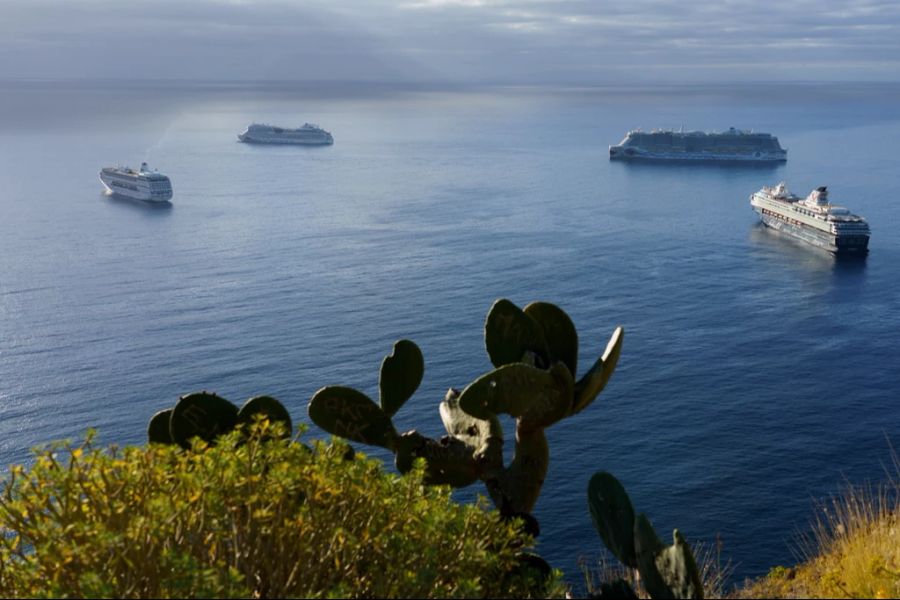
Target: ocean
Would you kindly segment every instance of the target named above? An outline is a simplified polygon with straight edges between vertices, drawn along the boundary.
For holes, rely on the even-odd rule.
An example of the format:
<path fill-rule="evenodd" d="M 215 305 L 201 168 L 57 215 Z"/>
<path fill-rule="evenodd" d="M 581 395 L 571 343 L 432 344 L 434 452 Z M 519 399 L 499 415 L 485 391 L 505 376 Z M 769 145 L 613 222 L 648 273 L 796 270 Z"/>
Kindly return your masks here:
<path fill-rule="evenodd" d="M 607 389 L 589 409 L 548 429 L 551 466 L 535 514 L 542 527 L 537 551 L 577 583 L 579 560 L 595 561 L 604 551 L 586 508 L 586 482 L 598 469 L 613 472 L 665 540 L 676 526 L 691 540 L 718 544 L 737 581 L 797 560 L 797 539 L 816 514 L 816 504 L 849 483 L 883 480 L 899 429 L 900 341 L 900 86 L 884 84 L 785 84 L 539 88 L 460 88 L 342 85 L 4 82 L 0 95 L 0 465 L 28 462 L 32 446 L 98 429 L 102 443 L 143 444 L 148 418 L 190 391 L 212 390 L 238 404 L 255 395 L 276 395 L 302 423 L 311 394 L 324 385 L 351 385 L 377 398 L 378 367 L 396 339 L 411 338 L 423 349 L 427 369 L 420 389 L 395 417 L 398 429 L 443 435 L 437 407 L 448 387 L 461 388 L 490 368 L 483 341 L 483 320 L 494 299 L 555 302 L 570 314 L 579 331 L 581 373 L 600 355 L 616 325 L 626 329 L 620 364 Z M 610 163 L 607 148 L 637 127 L 714 130 L 736 127 L 774 133 L 789 151 L 787 164 L 771 167 Z M 783 180 L 799 195 L 826 184 L 832 200 L 868 218 L 873 231 L 868 258 L 847 262 L 763 228 L 749 204 L 750 193 Z M 105 197 L 96 174 L 102 166 L 145 162 L 172 177 L 173 204 L 161 207 Z M 235 136 L 255 120 L 291 127 L 314 121 L 335 135 L 333 147 L 270 147 L 239 144 Z M 478 484 L 456 494 L 464 502 L 485 490 Z M 306 437 L 326 435 L 311 425 Z"/>

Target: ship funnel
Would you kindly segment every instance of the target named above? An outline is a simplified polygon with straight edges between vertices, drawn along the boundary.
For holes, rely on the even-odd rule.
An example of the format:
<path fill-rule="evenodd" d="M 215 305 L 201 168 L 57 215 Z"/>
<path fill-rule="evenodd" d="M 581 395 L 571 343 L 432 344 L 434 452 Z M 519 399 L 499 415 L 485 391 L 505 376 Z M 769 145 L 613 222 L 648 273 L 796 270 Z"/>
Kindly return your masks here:
<path fill-rule="evenodd" d="M 147 163 L 146 162 L 142 162 L 140 168 L 140 170 L 141 172 L 145 172 L 149 171 L 149 168 Z"/>
<path fill-rule="evenodd" d="M 818 206 L 824 206 L 828 204 L 828 194 L 826 186 L 820 186 L 811 192 L 806 203 Z"/>

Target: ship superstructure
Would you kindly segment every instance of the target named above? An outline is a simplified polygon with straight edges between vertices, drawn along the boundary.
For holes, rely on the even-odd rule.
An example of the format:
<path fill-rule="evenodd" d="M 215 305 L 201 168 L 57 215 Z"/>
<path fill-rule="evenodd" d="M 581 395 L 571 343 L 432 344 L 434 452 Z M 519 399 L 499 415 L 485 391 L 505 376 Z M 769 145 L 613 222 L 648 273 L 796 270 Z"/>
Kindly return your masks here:
<path fill-rule="evenodd" d="M 151 202 L 168 202 L 173 196 L 171 181 L 168 177 L 152 169 L 152 172 L 145 161 L 137 171 L 129 167 L 105 167 L 101 169 L 99 176 L 101 182 L 109 194 L 120 197 Z"/>
<path fill-rule="evenodd" d="M 862 217 L 851 213 L 847 208 L 829 203 L 827 188 L 823 186 L 816 188 L 805 198 L 801 198 L 789 192 L 784 181 L 773 187 L 764 187 L 750 196 L 751 206 L 760 216 L 763 223 L 772 228 L 789 234 L 806 242 L 836 254 L 867 253 L 870 231 L 867 221 Z"/>
<path fill-rule="evenodd" d="M 724 132 L 656 130 L 649 132 L 638 130 L 629 131 L 619 144 L 609 147 L 610 160 L 652 161 L 661 160 L 723 162 L 784 162 L 787 158 L 787 150 L 781 147 L 778 138 L 768 133 L 759 133 L 732 128 Z"/>
<path fill-rule="evenodd" d="M 254 123 L 250 125 L 244 133 L 238 135 L 239 141 L 247 143 L 270 144 L 313 145 L 330 145 L 334 142 L 332 134 L 314 124 L 306 123 L 301 127 L 294 129 L 283 128 L 265 124 Z"/>

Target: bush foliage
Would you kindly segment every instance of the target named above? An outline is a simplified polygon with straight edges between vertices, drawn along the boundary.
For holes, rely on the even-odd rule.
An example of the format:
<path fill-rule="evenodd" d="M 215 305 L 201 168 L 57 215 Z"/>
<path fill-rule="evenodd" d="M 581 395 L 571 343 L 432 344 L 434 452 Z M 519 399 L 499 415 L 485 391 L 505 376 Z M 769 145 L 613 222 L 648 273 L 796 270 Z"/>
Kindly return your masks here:
<path fill-rule="evenodd" d="M 296 441 L 275 439 L 265 421 L 249 440 L 234 432 L 211 447 L 196 445 L 192 451 L 154 444 L 145 447 L 99 448 L 90 434 L 83 444 L 60 443 L 37 452 L 31 467 L 13 467 L 0 491 L 0 596 L 13 597 L 460 597 L 556 595 L 561 589 L 557 573 L 542 583 L 521 555 L 533 542 L 517 523 L 502 520 L 496 511 L 453 503 L 448 487 L 422 485 L 423 465 L 402 478 L 383 471 L 381 462 L 361 456 L 348 460 L 343 442 L 316 443 L 313 450 Z"/>

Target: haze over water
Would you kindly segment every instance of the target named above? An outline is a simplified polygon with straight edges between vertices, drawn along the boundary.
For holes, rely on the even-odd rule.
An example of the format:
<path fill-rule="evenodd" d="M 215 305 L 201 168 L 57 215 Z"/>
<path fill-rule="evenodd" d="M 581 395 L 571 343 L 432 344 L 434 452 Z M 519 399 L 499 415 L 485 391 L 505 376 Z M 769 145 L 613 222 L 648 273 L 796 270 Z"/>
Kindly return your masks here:
<path fill-rule="evenodd" d="M 190 391 L 214 390 L 237 404 L 259 393 L 276 396 L 304 423 L 310 395 L 326 384 L 350 385 L 377 397 L 378 367 L 396 339 L 412 338 L 424 351 L 427 372 L 419 391 L 396 416 L 398 429 L 443 434 L 436 406 L 449 386 L 462 387 L 491 368 L 483 344 L 483 320 L 494 299 L 554 301 L 572 316 L 580 335 L 580 374 L 599 356 L 616 325 L 626 328 L 621 361 L 609 386 L 590 409 L 549 429 L 551 468 L 535 513 L 542 527 L 538 551 L 577 582 L 577 557 L 596 558 L 603 549 L 586 509 L 586 482 L 597 469 L 614 473 L 665 539 L 676 526 L 692 541 L 721 539 L 724 559 L 736 563 L 736 580 L 793 561 L 794 536 L 814 514 L 813 500 L 838 491 L 843 481 L 879 480 L 900 427 L 898 352 L 900 348 L 900 170 L 900 86 L 852 84 L 570 88 L 412 89 L 280 86 L 85 85 L 1 83 L 0 105 L 0 465 L 28 461 L 30 447 L 98 427 L 103 443 L 143 444 L 148 418 Z M 774 133 L 790 153 L 781 167 L 610 164 L 607 149 L 632 128 L 675 128 L 745 128 Z M 868 218 L 872 228 L 870 256 L 848 263 L 763 229 L 747 196 L 782 179 L 798 195 L 827 184 L 832 200 Z M 97 175 L 101 166 L 145 161 L 171 177 L 175 194 L 168 208 L 104 197 Z M 265 147 L 238 144 L 235 136 L 254 120 L 292 127 L 314 121 L 335 135 L 333 148 Z M 484 491 L 479 483 L 460 495 L 465 501 Z M 307 437 L 326 435 L 312 426 Z"/>

